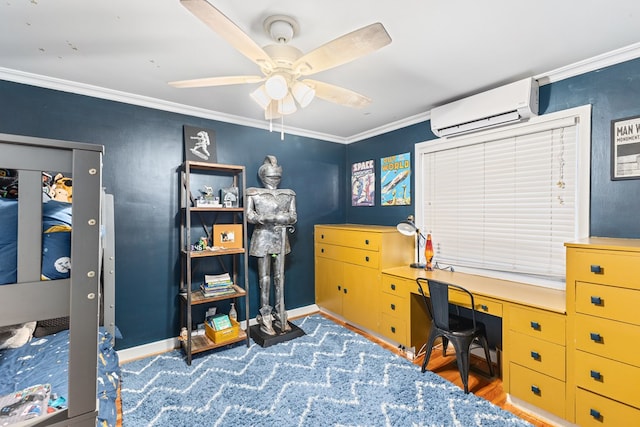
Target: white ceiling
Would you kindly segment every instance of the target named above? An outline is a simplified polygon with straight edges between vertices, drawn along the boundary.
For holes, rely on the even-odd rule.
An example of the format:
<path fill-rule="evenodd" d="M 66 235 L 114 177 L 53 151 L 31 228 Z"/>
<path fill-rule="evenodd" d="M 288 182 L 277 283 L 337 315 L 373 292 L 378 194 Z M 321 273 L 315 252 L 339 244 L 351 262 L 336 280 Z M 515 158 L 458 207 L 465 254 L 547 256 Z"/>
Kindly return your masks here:
<path fill-rule="evenodd" d="M 344 34 L 374 22 L 383 22 L 393 42 L 377 52 L 330 70 L 315 74 L 312 78 L 356 91 L 373 99 L 372 105 L 360 111 L 318 99 L 305 109 L 284 118 L 285 130 L 337 142 L 350 142 L 426 118 L 431 107 L 526 77 L 560 78 L 571 64 L 583 66 L 603 57 L 638 56 L 640 0 L 541 0 L 534 2 L 507 0 L 396 0 L 305 0 L 208 0 L 262 46 L 272 43 L 262 27 L 265 18 L 274 14 L 287 14 L 299 21 L 300 33 L 291 43 L 305 53 Z M 174 0 L 6 0 L 0 4 L 0 79 L 18 81 L 148 105 L 231 122 L 267 128 L 261 109 L 248 96 L 257 84 L 179 90 L 166 84 L 170 81 L 229 75 L 261 75 L 257 66 L 234 49 Z"/>

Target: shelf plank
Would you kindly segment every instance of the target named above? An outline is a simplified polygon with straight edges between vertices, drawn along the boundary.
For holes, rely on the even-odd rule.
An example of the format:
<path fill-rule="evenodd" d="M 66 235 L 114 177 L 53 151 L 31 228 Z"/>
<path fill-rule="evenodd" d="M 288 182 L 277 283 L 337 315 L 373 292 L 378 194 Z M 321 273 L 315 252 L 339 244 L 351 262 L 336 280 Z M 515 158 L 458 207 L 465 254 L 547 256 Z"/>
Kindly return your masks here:
<path fill-rule="evenodd" d="M 190 258 L 211 257 L 235 254 L 241 254 L 245 253 L 245 248 L 224 248 L 222 249 L 211 250 L 197 251 L 190 251 Z M 183 253 L 185 255 L 189 252 L 185 250 Z"/>
<path fill-rule="evenodd" d="M 239 286 L 234 284 L 233 286 L 235 293 L 227 295 L 212 297 L 204 297 L 204 296 L 201 290 L 193 291 L 191 295 L 191 305 L 194 305 L 219 301 L 241 297 L 246 296 L 246 291 Z M 186 302 L 187 300 L 187 294 L 181 294 L 182 299 Z"/>
<path fill-rule="evenodd" d="M 209 339 L 206 335 L 202 335 L 192 336 L 191 344 L 191 353 L 194 354 L 225 346 L 231 344 L 239 342 L 247 339 L 246 331 L 240 329 L 237 337 L 218 343 L 216 343 Z M 183 347 L 185 344 L 183 341 Z"/>

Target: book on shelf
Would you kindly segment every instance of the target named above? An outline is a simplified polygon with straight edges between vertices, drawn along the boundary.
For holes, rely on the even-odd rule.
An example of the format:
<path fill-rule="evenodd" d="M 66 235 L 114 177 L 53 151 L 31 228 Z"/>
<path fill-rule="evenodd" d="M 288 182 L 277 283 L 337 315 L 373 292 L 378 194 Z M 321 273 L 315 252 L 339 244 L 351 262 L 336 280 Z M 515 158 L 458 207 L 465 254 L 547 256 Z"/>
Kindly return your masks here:
<path fill-rule="evenodd" d="M 217 288 L 208 288 L 203 285 L 202 284 L 201 289 L 203 296 L 208 298 L 211 297 L 215 297 L 232 295 L 236 292 L 233 286 Z"/>
<path fill-rule="evenodd" d="M 209 275 L 205 275 L 205 283 L 218 283 L 231 282 L 231 278 L 229 274 L 230 273 L 221 273 L 223 274 Z"/>
<path fill-rule="evenodd" d="M 224 314 L 217 314 L 212 317 L 209 321 L 211 326 L 214 330 L 218 331 L 230 328 L 233 326 L 230 319 L 228 315 Z"/>

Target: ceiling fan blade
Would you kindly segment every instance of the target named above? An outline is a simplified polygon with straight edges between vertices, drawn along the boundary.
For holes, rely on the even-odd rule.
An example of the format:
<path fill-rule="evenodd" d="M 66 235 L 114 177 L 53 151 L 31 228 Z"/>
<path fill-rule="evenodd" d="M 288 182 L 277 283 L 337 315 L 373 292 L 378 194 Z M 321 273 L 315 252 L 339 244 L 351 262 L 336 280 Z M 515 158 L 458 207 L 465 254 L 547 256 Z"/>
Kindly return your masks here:
<path fill-rule="evenodd" d="M 216 8 L 205 0 L 181 0 L 182 5 L 211 29 L 221 36 L 232 46 L 245 56 L 262 67 L 266 65 L 271 65 L 272 61 L 269 55 L 257 44 L 241 29 L 233 22 Z"/>
<path fill-rule="evenodd" d="M 330 84 L 310 79 L 306 79 L 301 81 L 311 87 L 315 90 L 315 96 L 322 99 L 335 103 L 353 108 L 363 108 L 369 105 L 372 101 L 370 98 L 347 89 Z"/>
<path fill-rule="evenodd" d="M 346 63 L 361 57 L 377 50 L 391 43 L 391 39 L 384 26 L 380 23 L 374 23 L 333 40 L 310 52 L 298 59 L 293 65 L 293 69 L 305 76 L 320 72 Z"/>
<path fill-rule="evenodd" d="M 174 81 L 167 83 L 170 85 L 177 88 L 187 88 L 204 87 L 228 85 L 242 84 L 255 83 L 260 82 L 265 80 L 265 78 L 260 76 L 228 76 L 226 77 L 215 77 L 195 79 L 190 80 Z"/>

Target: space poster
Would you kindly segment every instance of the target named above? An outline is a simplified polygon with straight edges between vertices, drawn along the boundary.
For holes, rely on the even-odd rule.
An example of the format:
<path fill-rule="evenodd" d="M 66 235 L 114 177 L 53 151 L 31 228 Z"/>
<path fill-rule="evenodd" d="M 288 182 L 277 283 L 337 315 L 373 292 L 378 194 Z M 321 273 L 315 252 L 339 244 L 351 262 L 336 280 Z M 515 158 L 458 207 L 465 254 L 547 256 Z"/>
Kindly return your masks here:
<path fill-rule="evenodd" d="M 374 160 L 366 160 L 368 161 L 357 162 L 352 165 L 352 175 L 351 179 L 352 189 L 352 206 L 375 206 L 375 177 Z"/>
<path fill-rule="evenodd" d="M 411 172 L 411 160 L 410 153 L 405 153 L 392 156 L 381 158 L 381 206 L 411 205 L 411 182 L 410 178 Z"/>

